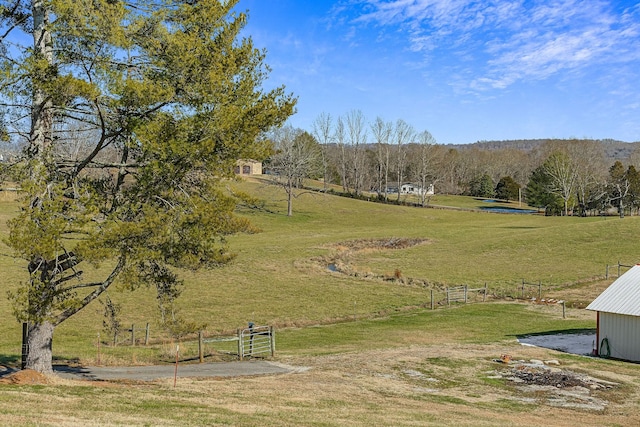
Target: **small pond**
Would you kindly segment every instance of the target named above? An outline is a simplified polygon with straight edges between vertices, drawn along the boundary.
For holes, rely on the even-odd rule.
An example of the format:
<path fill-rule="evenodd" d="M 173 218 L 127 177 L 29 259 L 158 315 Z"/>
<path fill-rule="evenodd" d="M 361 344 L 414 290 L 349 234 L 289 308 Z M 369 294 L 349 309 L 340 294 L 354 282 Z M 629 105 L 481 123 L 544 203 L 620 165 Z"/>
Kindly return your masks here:
<path fill-rule="evenodd" d="M 502 213 L 523 214 L 534 214 L 538 212 L 537 210 L 529 209 L 522 209 L 518 208 L 506 207 L 490 206 L 492 207 L 481 207 L 480 209 L 483 211 L 495 213 Z"/>

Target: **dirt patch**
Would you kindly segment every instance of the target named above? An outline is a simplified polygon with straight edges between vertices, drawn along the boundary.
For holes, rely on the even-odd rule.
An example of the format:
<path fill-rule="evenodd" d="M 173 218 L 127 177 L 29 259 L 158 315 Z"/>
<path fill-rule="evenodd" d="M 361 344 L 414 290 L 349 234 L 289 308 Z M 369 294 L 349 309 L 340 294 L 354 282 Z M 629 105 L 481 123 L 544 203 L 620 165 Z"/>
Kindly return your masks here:
<path fill-rule="evenodd" d="M 508 379 L 530 385 L 549 385 L 558 388 L 563 388 L 579 386 L 586 387 L 593 389 L 603 389 L 612 388 L 614 384 L 566 370 L 549 368 L 543 365 L 518 365 L 507 373 L 511 376 Z"/>
<path fill-rule="evenodd" d="M 25 385 L 47 385 L 52 383 L 50 378 L 36 371 L 27 369 L 28 370 L 21 370 L 8 375 L 0 380 L 0 384 Z"/>
<path fill-rule="evenodd" d="M 503 378 L 515 386 L 519 396 L 514 399 L 565 408 L 599 411 L 604 411 L 608 404 L 602 392 L 616 387 L 618 384 L 575 372 L 570 370 L 547 366 L 540 361 L 533 361 L 529 363 L 516 363 L 511 369 L 500 371 L 494 378 Z"/>
<path fill-rule="evenodd" d="M 392 281 L 401 284 L 422 286 L 425 287 L 429 285 L 425 280 L 407 277 L 404 277 L 399 270 L 389 274 L 384 275 L 367 272 L 358 271 L 350 265 L 350 260 L 351 256 L 357 253 L 407 249 L 419 245 L 429 243 L 431 240 L 418 238 L 404 238 L 390 237 L 392 238 L 370 239 L 359 239 L 337 243 L 329 246 L 337 252 L 329 256 L 312 258 L 312 262 L 320 265 L 329 271 L 363 279 L 368 279 L 388 281 Z"/>
<path fill-rule="evenodd" d="M 393 250 L 404 249 L 426 243 L 430 240 L 426 239 L 412 238 L 404 238 L 390 237 L 392 238 L 370 239 L 358 239 L 335 244 L 334 247 L 341 252 L 349 252 L 369 250 Z"/>

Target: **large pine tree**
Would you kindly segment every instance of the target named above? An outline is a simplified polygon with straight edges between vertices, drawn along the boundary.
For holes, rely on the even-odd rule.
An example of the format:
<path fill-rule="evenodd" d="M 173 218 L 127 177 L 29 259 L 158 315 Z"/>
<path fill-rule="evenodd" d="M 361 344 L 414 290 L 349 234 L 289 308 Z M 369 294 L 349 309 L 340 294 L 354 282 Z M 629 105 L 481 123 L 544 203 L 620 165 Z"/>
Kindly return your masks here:
<path fill-rule="evenodd" d="M 231 258 L 223 236 L 246 229 L 248 224 L 233 216 L 234 203 L 219 190 L 219 181 L 229 175 L 237 158 L 263 158 L 266 150 L 257 136 L 273 126 L 281 125 L 292 112 L 296 100 L 281 87 L 267 92 L 261 88 L 268 71 L 264 61 L 265 52 L 254 48 L 251 39 L 240 37 L 247 15 L 236 12 L 236 0 L 9 0 L 0 5 L 0 101 L 4 107 L 3 128 L 5 136 L 25 143 L 24 155 L 11 169 L 23 193 L 21 212 L 10 224 L 9 246 L 25 261 L 25 276 L 20 287 L 11 296 L 18 319 L 29 322 L 27 368 L 51 373 L 53 329 L 102 294 L 107 288 L 120 281 L 132 288 L 145 284 L 153 286 L 170 302 L 176 294 L 176 268 L 215 267 Z"/>

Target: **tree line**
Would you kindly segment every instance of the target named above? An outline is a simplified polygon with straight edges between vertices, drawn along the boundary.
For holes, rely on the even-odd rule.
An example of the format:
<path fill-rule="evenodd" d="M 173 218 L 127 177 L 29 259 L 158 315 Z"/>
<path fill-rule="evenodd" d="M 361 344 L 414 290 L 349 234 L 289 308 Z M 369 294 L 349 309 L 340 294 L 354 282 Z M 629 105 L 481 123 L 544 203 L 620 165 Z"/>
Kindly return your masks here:
<path fill-rule="evenodd" d="M 606 152 L 608 141 L 582 139 L 549 139 L 522 149 L 508 144 L 473 144 L 469 146 L 452 146 L 439 144 L 428 130 L 418 131 L 402 119 L 392 122 L 379 117 L 368 122 L 358 109 L 341 116 L 335 117 L 323 112 L 315 119 L 310 130 L 298 129 L 287 126 L 267 135 L 274 147 L 274 153 L 265 163 L 265 170 L 285 182 L 289 199 L 289 215 L 294 189 L 306 178 L 324 180 L 326 190 L 329 184 L 341 186 L 344 193 L 356 196 L 373 193 L 382 201 L 401 201 L 403 185 L 410 183 L 422 206 L 428 203 L 428 188 L 432 185 L 437 193 L 521 201 L 541 209 L 548 215 L 598 215 L 616 212 L 621 216 L 638 213 L 640 209 L 640 177 L 636 168 L 640 161 L 640 152 L 635 147 L 626 158 L 613 160 Z"/>

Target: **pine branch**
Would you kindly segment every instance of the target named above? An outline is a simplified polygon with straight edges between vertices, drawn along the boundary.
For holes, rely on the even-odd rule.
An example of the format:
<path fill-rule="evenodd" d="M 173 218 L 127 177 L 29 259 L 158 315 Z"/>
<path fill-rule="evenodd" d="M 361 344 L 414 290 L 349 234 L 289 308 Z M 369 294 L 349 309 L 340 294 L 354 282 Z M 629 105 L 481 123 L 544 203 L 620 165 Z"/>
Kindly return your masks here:
<path fill-rule="evenodd" d="M 109 276 L 102 283 L 97 283 L 98 289 L 85 296 L 79 305 L 66 310 L 57 316 L 51 323 L 56 326 L 75 314 L 101 295 L 115 280 L 125 267 L 126 261 L 125 255 L 121 255 L 116 266 L 114 268 Z"/>

